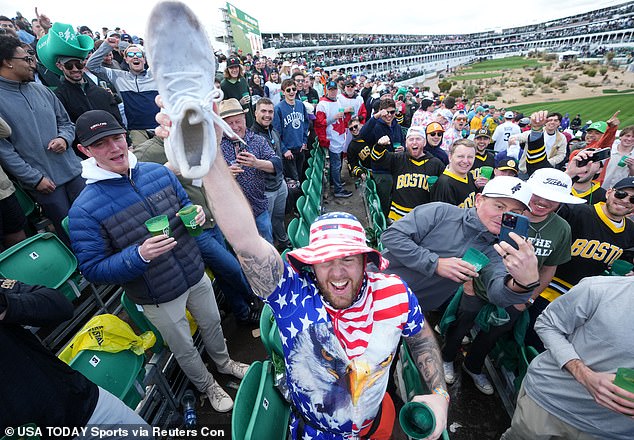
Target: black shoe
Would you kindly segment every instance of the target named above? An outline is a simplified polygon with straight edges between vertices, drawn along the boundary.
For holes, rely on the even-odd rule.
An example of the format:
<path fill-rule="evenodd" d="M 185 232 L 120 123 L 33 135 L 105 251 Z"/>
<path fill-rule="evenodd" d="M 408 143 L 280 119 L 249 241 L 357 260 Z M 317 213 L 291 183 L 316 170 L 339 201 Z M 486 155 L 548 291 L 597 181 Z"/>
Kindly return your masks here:
<path fill-rule="evenodd" d="M 334 193 L 334 197 L 337 198 L 348 198 L 352 196 L 353 195 L 352 192 L 350 192 L 344 189 L 340 192 Z"/>
<path fill-rule="evenodd" d="M 260 323 L 261 309 L 255 308 L 251 308 L 246 318 L 242 319 L 237 319 L 238 325 L 246 327 L 258 327 Z"/>

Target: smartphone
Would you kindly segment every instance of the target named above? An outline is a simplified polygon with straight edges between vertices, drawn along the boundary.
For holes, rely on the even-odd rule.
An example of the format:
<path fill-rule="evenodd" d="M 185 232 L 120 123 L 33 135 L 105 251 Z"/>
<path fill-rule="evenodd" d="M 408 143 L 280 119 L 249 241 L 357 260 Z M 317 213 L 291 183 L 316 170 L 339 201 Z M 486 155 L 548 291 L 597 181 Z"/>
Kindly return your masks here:
<path fill-rule="evenodd" d="M 609 158 L 611 155 L 611 147 L 606 148 L 594 151 L 592 155 L 587 159 L 581 160 L 577 162 L 577 166 L 580 167 L 587 165 L 590 162 L 599 162 Z"/>
<path fill-rule="evenodd" d="M 502 223 L 499 235 L 499 240 L 504 241 L 517 249 L 519 248 L 517 244 L 509 235 L 510 232 L 513 232 L 524 238 L 528 237 L 529 220 L 526 216 L 510 212 L 505 212 L 502 216 Z"/>

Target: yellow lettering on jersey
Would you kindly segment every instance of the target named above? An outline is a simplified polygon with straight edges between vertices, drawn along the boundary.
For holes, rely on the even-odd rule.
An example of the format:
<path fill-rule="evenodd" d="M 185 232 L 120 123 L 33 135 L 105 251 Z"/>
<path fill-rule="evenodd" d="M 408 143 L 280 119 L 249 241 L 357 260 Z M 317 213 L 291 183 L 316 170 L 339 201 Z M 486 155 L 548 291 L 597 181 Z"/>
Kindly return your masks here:
<path fill-rule="evenodd" d="M 571 256 L 576 256 L 580 254 L 581 252 L 585 247 L 587 243 L 587 239 L 576 239 L 574 243 L 572 243 L 571 248 Z"/>
<path fill-rule="evenodd" d="M 428 189 L 427 180 L 427 176 L 422 174 L 407 173 L 397 176 L 396 190 L 404 188 L 419 188 Z"/>
<path fill-rule="evenodd" d="M 461 208 L 470 208 L 475 206 L 475 197 L 476 193 L 472 192 L 462 203 L 458 205 Z"/>
<path fill-rule="evenodd" d="M 15 285 L 17 281 L 15 280 L 9 279 L 5 279 L 2 281 L 2 285 L 1 283 L 0 288 L 5 289 L 12 289 Z"/>
<path fill-rule="evenodd" d="M 600 244 L 598 240 L 590 240 L 580 255 L 581 257 L 586 258 L 592 258 L 594 253 L 599 245 Z"/>
<path fill-rule="evenodd" d="M 365 146 L 358 154 L 360 160 L 363 161 L 369 157 L 371 153 L 371 151 L 369 147 L 367 146 Z"/>
<path fill-rule="evenodd" d="M 615 261 L 620 258 L 623 252 L 623 249 L 612 245 L 611 248 L 612 248 L 611 252 L 608 256 L 605 261 L 608 265 L 610 265 Z"/>

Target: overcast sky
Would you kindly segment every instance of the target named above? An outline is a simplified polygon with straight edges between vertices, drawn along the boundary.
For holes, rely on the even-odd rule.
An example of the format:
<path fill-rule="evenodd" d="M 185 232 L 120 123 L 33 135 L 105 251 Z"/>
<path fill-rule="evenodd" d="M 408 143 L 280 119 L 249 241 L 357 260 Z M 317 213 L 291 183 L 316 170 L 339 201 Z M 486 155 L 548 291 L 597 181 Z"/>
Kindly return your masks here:
<path fill-rule="evenodd" d="M 232 0 L 232 4 L 258 20 L 261 32 L 375 33 L 434 34 L 467 33 L 533 24 L 628 2 L 621 0 L 542 0 L 476 2 L 472 0 L 427 1 L 415 0 L 396 1 L 382 0 L 367 0 L 331 2 L 256 0 Z M 113 1 L 49 0 L 0 0 L 0 14 L 14 17 L 17 10 L 30 19 L 35 17 L 34 7 L 38 5 L 40 13 L 45 13 L 54 21 L 69 23 L 75 26 L 88 25 L 94 31 L 106 27 L 113 28 L 118 26 L 133 34 L 143 36 L 147 18 L 152 7 L 158 1 L 150 0 Z M 190 0 L 186 2 L 199 16 L 211 33 L 220 29 L 218 8 L 227 4 L 218 0 Z"/>

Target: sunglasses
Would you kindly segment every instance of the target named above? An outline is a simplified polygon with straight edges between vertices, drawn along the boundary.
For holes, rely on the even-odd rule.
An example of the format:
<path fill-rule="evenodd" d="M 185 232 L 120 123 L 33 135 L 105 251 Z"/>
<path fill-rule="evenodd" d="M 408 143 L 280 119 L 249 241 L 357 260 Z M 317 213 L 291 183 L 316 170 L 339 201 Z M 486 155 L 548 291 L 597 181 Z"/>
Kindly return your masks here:
<path fill-rule="evenodd" d="M 349 129 L 352 130 L 358 130 L 360 127 L 360 125 L 352 125 L 354 126 L 350 126 Z"/>
<path fill-rule="evenodd" d="M 142 58 L 143 56 L 143 52 L 139 51 L 135 52 L 126 52 L 126 56 L 131 58 L 133 57 Z"/>
<path fill-rule="evenodd" d="M 289 87 L 285 89 L 285 92 L 289 93 L 294 92 L 297 90 L 295 87 Z"/>
<path fill-rule="evenodd" d="M 443 135 L 443 132 L 433 132 L 428 134 L 429 136 L 440 137 Z"/>
<path fill-rule="evenodd" d="M 35 58 L 32 56 L 27 56 L 23 57 L 11 57 L 11 59 L 18 59 L 23 60 L 28 63 L 31 63 L 35 61 Z"/>
<path fill-rule="evenodd" d="M 82 61 L 78 60 L 70 60 L 66 62 L 63 65 L 66 70 L 73 70 L 71 69 L 76 68 L 81 71 L 84 67 L 84 63 Z"/>
<path fill-rule="evenodd" d="M 614 195 L 616 198 L 621 200 L 626 199 L 629 195 L 629 203 L 634 204 L 634 195 L 631 195 L 626 192 L 627 191 L 619 190 L 615 190 Z"/>
<path fill-rule="evenodd" d="M 387 113 L 391 115 L 394 115 L 396 112 L 396 110 L 388 110 Z"/>

